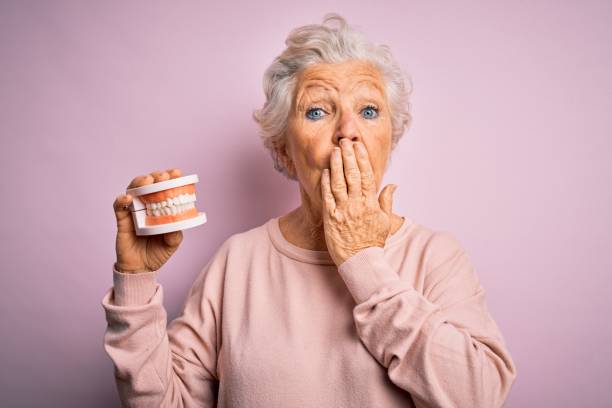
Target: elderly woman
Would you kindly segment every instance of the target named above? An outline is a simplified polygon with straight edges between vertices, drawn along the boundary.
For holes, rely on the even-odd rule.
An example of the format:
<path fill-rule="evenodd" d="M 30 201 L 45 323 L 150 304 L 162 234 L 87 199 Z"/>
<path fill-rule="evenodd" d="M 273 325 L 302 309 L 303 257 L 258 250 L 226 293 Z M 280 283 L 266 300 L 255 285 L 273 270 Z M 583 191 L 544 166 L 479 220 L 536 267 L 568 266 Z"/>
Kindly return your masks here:
<path fill-rule="evenodd" d="M 176 250 L 183 239 L 181 231 L 150 237 L 136 236 L 127 206 L 133 198 L 120 194 L 114 203 L 118 229 L 116 241 L 117 259 L 113 267 L 113 284 L 102 300 L 108 324 L 103 343 L 115 366 L 115 378 L 122 403 L 131 407 L 435 407 L 501 407 L 516 376 L 516 369 L 497 325 L 487 310 L 484 290 L 465 250 L 452 234 L 428 228 L 392 211 L 393 186 L 388 185 L 377 195 L 391 152 L 410 121 L 408 94 L 400 70 L 386 46 L 373 44 L 336 14 L 330 14 L 321 25 L 307 25 L 293 30 L 286 41 L 287 48 L 270 66 L 264 76 L 265 105 L 254 113 L 265 145 L 271 152 L 276 169 L 298 183 L 302 201 L 300 207 L 250 230 L 230 236 L 195 278 L 180 316 L 168 324 L 163 302 L 163 289 L 155 279 L 160 268 Z M 134 178 L 130 188 L 182 175 L 179 168 Z"/>

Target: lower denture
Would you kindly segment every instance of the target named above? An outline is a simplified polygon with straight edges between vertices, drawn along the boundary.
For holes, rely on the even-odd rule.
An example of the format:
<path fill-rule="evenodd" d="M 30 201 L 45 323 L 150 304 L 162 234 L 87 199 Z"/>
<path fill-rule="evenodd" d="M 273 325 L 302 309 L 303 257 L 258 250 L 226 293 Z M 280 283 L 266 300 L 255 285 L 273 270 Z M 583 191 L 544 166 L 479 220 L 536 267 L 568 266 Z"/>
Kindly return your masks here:
<path fill-rule="evenodd" d="M 198 216 L 198 212 L 197 208 L 191 208 L 181 213 L 174 215 L 165 215 L 155 216 L 147 215 L 145 219 L 146 225 L 157 225 L 175 222 L 194 217 Z"/>

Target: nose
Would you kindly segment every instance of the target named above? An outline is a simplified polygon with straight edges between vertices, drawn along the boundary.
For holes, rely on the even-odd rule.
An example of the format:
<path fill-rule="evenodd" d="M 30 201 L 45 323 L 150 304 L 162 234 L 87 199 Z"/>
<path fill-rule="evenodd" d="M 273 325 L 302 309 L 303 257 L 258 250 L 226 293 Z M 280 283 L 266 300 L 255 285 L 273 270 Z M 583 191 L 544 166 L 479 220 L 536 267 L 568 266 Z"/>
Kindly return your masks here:
<path fill-rule="evenodd" d="M 348 109 L 344 109 L 341 114 L 337 128 L 334 134 L 334 139 L 333 141 L 336 146 L 340 146 L 340 139 L 346 138 L 354 142 L 360 141 L 362 137 L 359 131 L 357 124 L 357 120 L 352 112 Z"/>

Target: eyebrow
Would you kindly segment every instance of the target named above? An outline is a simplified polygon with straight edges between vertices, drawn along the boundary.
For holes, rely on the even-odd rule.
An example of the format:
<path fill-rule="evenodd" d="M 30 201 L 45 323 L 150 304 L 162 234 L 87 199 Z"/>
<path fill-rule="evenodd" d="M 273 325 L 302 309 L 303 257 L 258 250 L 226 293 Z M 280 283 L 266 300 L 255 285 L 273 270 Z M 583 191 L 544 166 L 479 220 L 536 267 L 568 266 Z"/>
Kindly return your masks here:
<path fill-rule="evenodd" d="M 308 90 L 313 89 L 318 89 L 323 91 L 328 94 L 328 91 L 333 90 L 337 91 L 336 87 L 330 86 L 324 86 L 323 84 L 315 83 L 313 84 L 309 84 L 302 88 L 303 93 L 304 93 Z"/>
<path fill-rule="evenodd" d="M 307 85 L 300 90 L 299 99 L 295 101 L 297 102 L 297 103 L 295 108 L 299 110 L 300 109 L 305 107 L 305 102 L 304 102 L 306 91 L 311 88 L 319 88 L 325 90 L 323 91 L 327 91 L 330 89 L 318 84 L 309 84 L 311 85 Z M 322 99 L 322 95 L 317 95 L 311 103 L 313 103 Z M 329 92 L 324 92 L 327 93 Z"/>
<path fill-rule="evenodd" d="M 313 95 L 308 96 L 308 102 L 303 101 L 306 99 L 303 92 L 299 102 L 300 107 L 306 103 L 310 103 L 313 104 L 322 101 L 327 101 L 329 98 L 329 93 L 320 93 Z M 357 93 L 357 100 L 370 100 L 381 101 L 381 99 L 384 99 L 384 95 L 376 88 L 372 88 L 377 90 L 375 93 L 359 91 Z"/>
<path fill-rule="evenodd" d="M 365 88 L 373 89 L 377 91 L 382 95 L 379 96 L 384 96 L 384 90 L 377 82 L 370 79 L 362 79 L 355 84 L 355 88 L 364 88 L 363 84 L 366 84 Z M 312 84 L 308 84 L 302 89 L 302 93 L 306 92 L 308 89 L 317 88 L 321 89 L 325 91 L 332 89 L 337 91 L 336 87 L 328 85 L 326 86 L 320 83 L 314 83 Z M 325 82 L 319 79 L 307 80 L 310 81 Z"/>
<path fill-rule="evenodd" d="M 301 89 L 300 98 L 298 104 L 296 105 L 296 109 L 304 108 L 304 94 L 310 89 L 318 88 L 326 95 L 315 95 L 309 103 L 315 103 L 327 98 L 330 90 L 333 90 L 337 91 L 337 88 L 323 80 L 318 78 L 306 79 L 307 84 Z M 378 94 L 377 96 L 370 96 L 360 95 L 360 99 L 372 99 L 378 97 L 384 99 L 385 92 L 379 85 L 378 83 L 369 78 L 365 78 L 360 80 L 355 84 L 355 88 L 364 88 L 363 84 L 366 84 L 365 88 L 371 90 L 376 90 Z M 362 95 L 363 91 L 357 91 Z M 309 82 L 315 82 L 313 83 L 307 83 Z"/>

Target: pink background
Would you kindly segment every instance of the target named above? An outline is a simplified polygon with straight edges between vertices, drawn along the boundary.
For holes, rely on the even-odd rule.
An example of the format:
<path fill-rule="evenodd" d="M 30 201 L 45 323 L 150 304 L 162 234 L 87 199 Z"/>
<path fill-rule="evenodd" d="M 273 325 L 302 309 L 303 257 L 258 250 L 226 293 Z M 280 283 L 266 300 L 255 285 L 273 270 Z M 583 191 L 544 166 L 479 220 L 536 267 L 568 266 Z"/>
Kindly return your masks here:
<path fill-rule="evenodd" d="M 283 48 L 286 35 L 295 26 L 320 22 L 326 11 L 337 11 L 364 30 L 372 40 L 388 44 L 413 82 L 413 124 L 395 152 L 384 183 L 398 183 L 394 210 L 432 228 L 452 231 L 468 250 L 487 291 L 489 309 L 503 331 L 519 373 L 506 407 L 609 407 L 612 332 L 609 315 L 612 278 L 611 243 L 611 56 L 610 47 L 612 11 L 609 2 L 473 2 L 370 2 L 350 0 L 333 2 L 246 2 L 238 4 L 215 2 L 55 2 L 3 1 L 0 7 L 0 109 L 2 181 L 2 322 L 0 400 L 2 406 L 118 407 L 111 362 L 101 346 L 106 324 L 100 300 L 112 284 L 115 226 L 112 202 L 135 175 L 175 166 L 200 176 L 198 187 L 199 208 L 208 213 L 208 224 L 185 232 L 185 242 L 160 273 L 170 319 L 176 318 L 195 275 L 228 235 L 254 227 L 299 205 L 297 186 L 276 173 L 259 139 L 250 113 L 264 102 L 261 82 L 264 69 Z"/>

